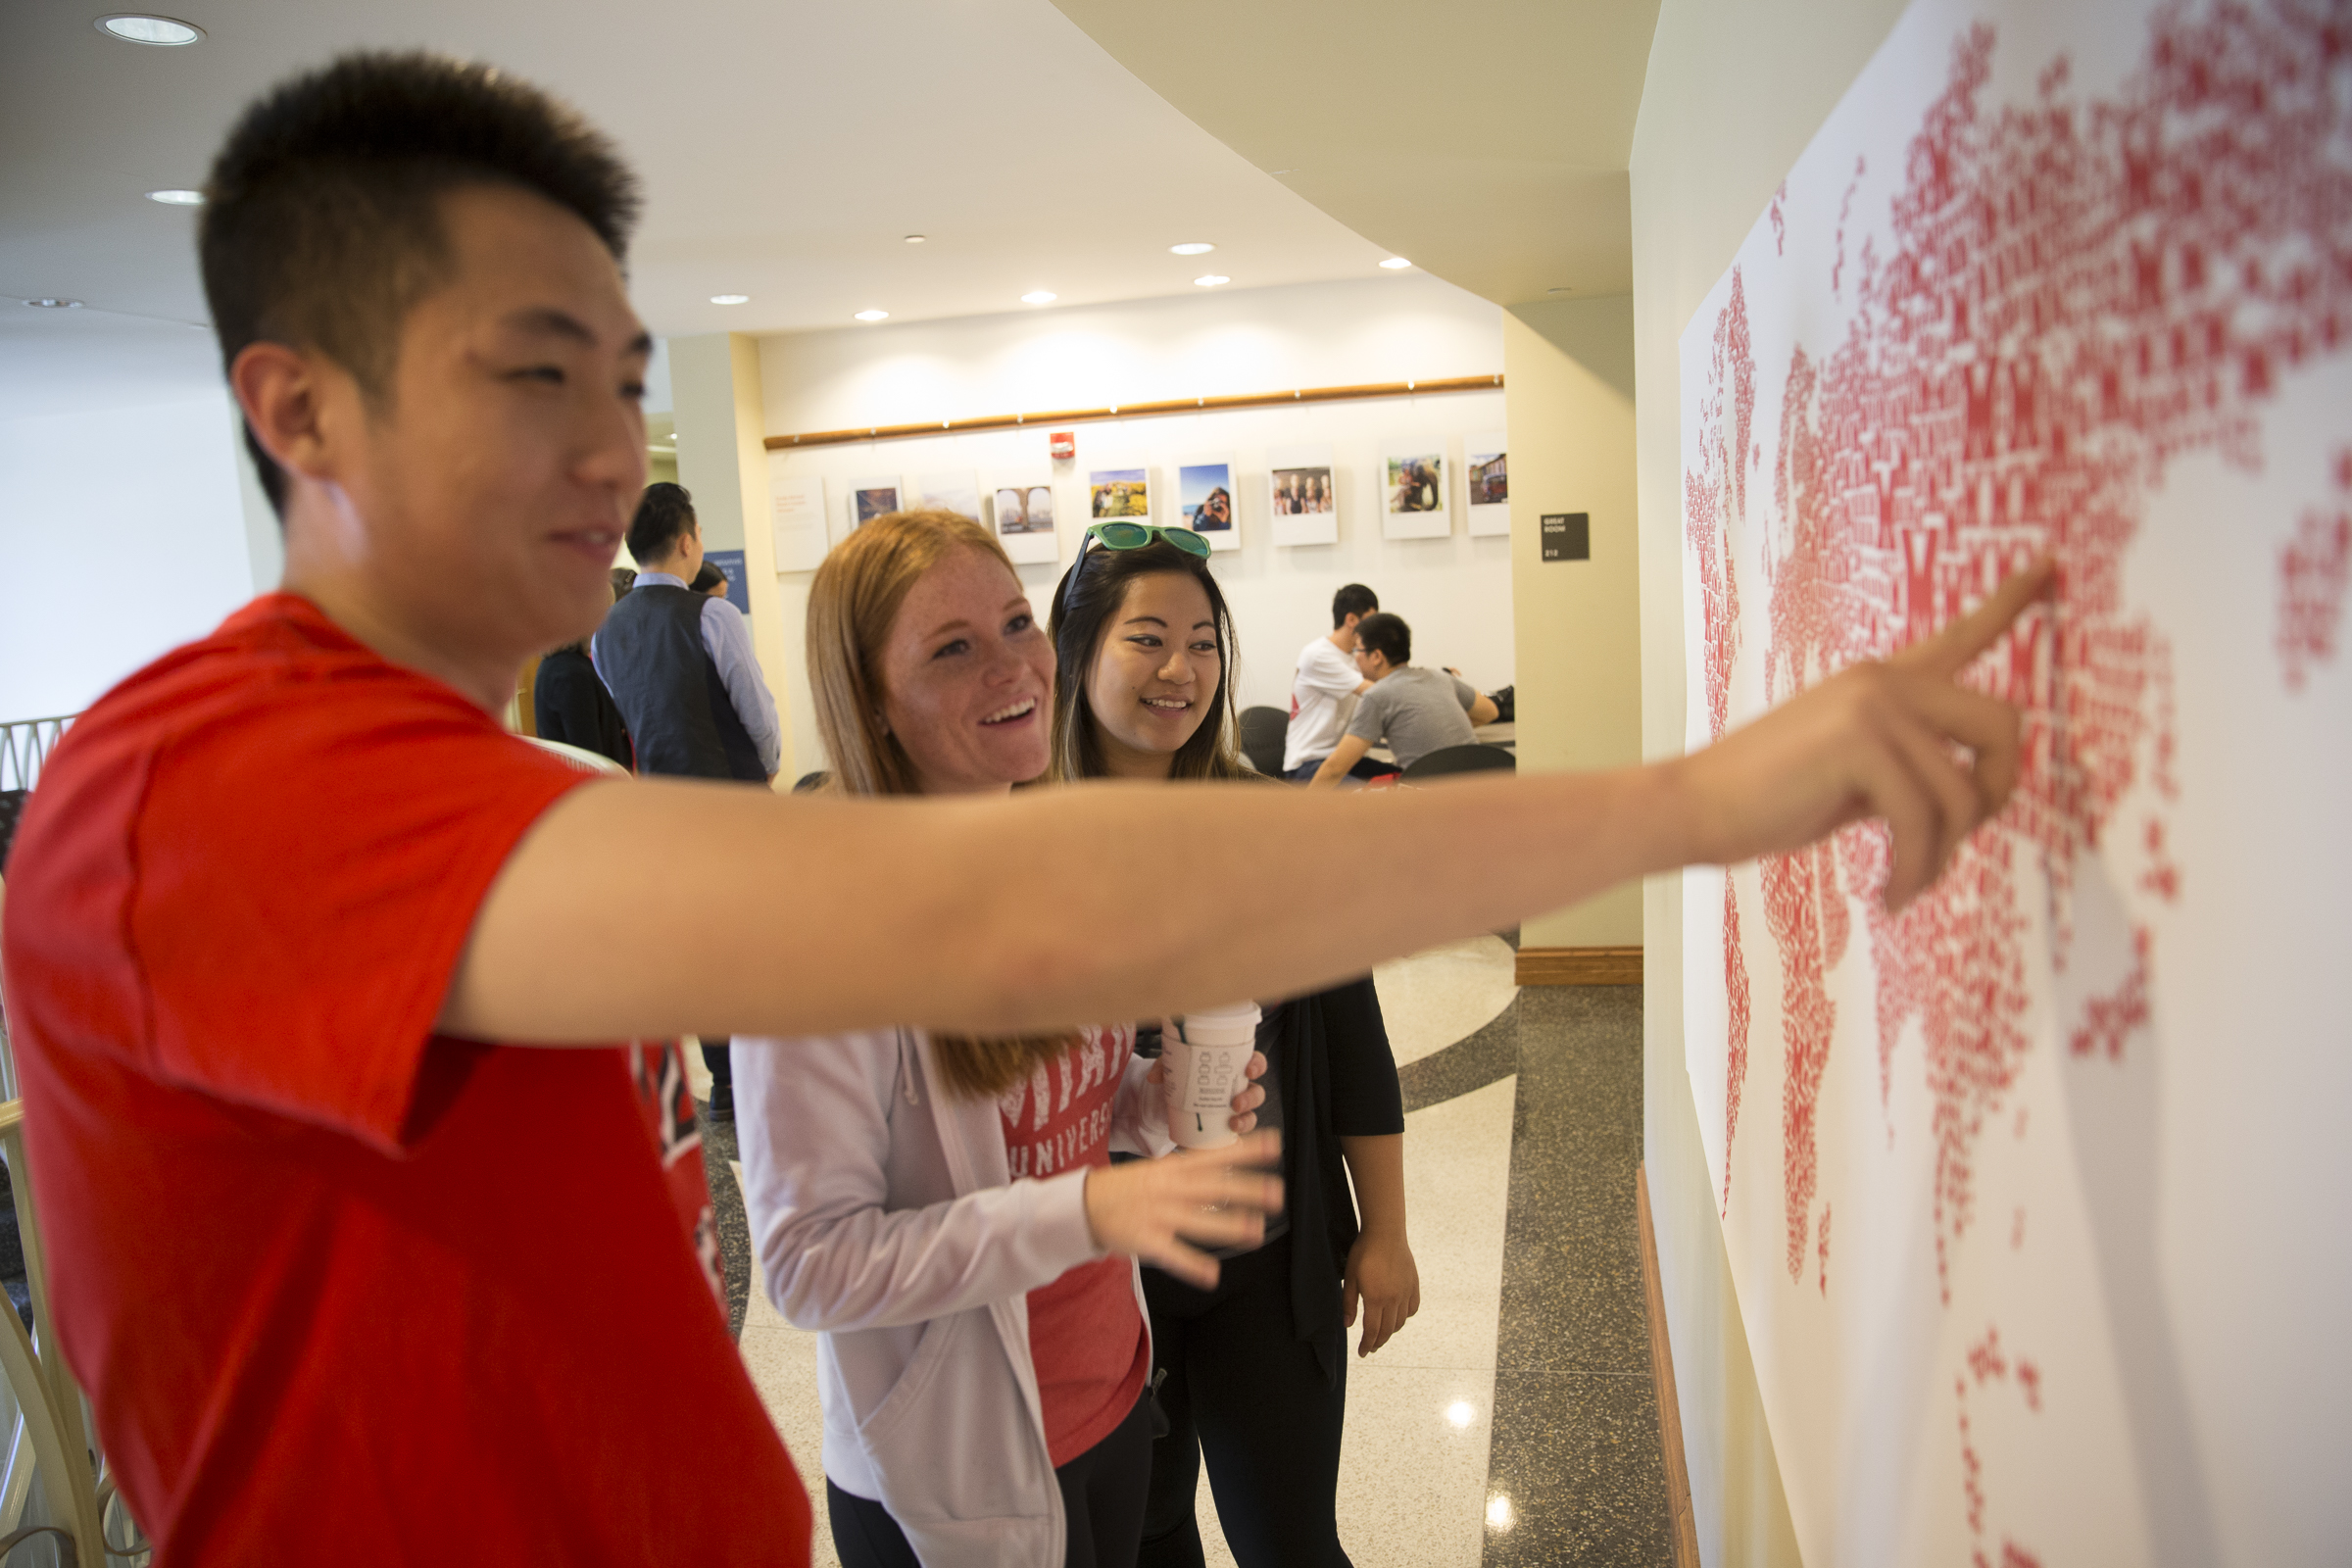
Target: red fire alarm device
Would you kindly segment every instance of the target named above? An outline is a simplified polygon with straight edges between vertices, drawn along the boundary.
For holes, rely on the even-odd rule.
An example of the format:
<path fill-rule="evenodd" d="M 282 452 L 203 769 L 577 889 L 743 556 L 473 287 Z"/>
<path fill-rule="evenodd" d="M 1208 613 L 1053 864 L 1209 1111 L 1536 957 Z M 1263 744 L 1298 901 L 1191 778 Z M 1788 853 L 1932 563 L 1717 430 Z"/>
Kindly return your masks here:
<path fill-rule="evenodd" d="M 1073 458 L 1075 453 L 1074 431 L 1060 431 L 1050 434 L 1050 456 L 1056 460 L 1068 460 Z"/>

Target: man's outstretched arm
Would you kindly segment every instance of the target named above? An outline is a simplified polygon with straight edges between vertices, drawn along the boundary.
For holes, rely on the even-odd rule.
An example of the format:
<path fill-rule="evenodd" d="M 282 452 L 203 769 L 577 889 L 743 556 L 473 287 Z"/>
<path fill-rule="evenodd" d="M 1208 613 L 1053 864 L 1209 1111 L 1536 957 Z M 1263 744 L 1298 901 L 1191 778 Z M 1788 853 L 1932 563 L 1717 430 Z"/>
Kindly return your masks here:
<path fill-rule="evenodd" d="M 833 801 L 681 782 L 599 784 L 574 790 L 524 838 L 486 899 L 441 1017 L 444 1029 L 480 1038 L 564 1044 L 677 1034 L 798 1034 L 898 1022 L 994 1032 L 1151 1015 L 1255 996 L 1292 994 L 1361 973 L 1378 960 L 1568 905 L 1629 878 L 1692 862 L 1731 862 L 1801 846 L 1856 818 L 1886 816 L 1896 844 L 1886 900 L 1899 906 L 1928 885 L 1965 835 L 2000 807 L 2017 779 L 2019 725 L 2014 710 L 1952 679 L 2047 583 L 2046 565 L 2007 582 L 1979 612 L 1888 662 L 1850 668 L 1700 753 L 1607 773 L 1474 780 L 1376 799 L 1308 791 L 1104 784 L 1026 793 L 1009 801 Z M 659 838 L 674 847 L 662 858 L 612 856 L 612 844 Z M 1301 917 L 1299 895 L 1348 910 L 1341 920 Z M 1511 849 L 1489 861 L 1459 855 L 1471 836 Z"/>

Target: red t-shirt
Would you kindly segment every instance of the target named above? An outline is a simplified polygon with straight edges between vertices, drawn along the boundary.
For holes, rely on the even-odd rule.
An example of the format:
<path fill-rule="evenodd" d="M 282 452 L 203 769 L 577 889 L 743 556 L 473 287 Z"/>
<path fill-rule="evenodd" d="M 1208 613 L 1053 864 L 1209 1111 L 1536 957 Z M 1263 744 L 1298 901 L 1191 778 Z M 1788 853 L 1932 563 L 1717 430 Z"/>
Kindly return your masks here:
<path fill-rule="evenodd" d="M 808 1496 L 742 1369 L 718 1308 L 702 1156 L 674 1045 L 569 1050 L 500 1047 L 435 1036 L 432 1025 L 487 885 L 541 811 L 588 776 L 510 735 L 445 685 L 381 660 L 294 596 L 270 595 L 122 683 L 79 720 L 46 764 L 9 866 L 5 920 L 7 997 L 60 1337 L 131 1508 L 173 1568 L 329 1556 L 338 1562 L 808 1563 Z"/>
<path fill-rule="evenodd" d="M 1081 1265 L 1028 1294 L 1029 1340 L 1052 1464 L 1059 1468 L 1087 1451 L 1116 1429 L 1139 1398 L 1149 1373 L 1150 1340 L 1135 1296 L 1132 1261 L 1120 1255 Z M 1061 1057 L 1034 1068 L 1029 1080 L 1007 1091 L 1000 1102 L 1010 1176 L 1044 1178 L 1083 1165 L 1109 1166 L 1108 1138 L 1113 1105 L 1134 1042 L 1131 1030 L 1090 1030 Z"/>

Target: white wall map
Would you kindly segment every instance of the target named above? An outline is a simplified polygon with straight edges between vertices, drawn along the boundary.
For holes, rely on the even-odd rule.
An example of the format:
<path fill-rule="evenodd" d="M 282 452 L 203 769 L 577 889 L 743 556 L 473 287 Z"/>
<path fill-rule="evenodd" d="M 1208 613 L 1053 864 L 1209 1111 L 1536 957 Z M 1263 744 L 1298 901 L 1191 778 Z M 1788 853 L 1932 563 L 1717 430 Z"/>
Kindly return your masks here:
<path fill-rule="evenodd" d="M 1739 1299 L 1805 1562 L 2027 1565 L 2352 1561 L 2352 1360 L 2340 1344 L 2352 1307 L 2344 893 L 2352 866 L 2352 672 L 2339 651 L 2352 515 L 2352 5 L 1919 0 L 1816 135 L 1682 340 L 1690 741 L 1696 746 L 1836 669 L 1925 636 L 2045 549 L 2061 561 L 2062 590 L 1970 672 L 2026 710 L 2026 769 L 2016 797 L 1932 892 L 1894 917 L 1881 907 L 1886 835 L 1858 827 L 1808 853 L 1686 877 L 1686 1046 Z"/>

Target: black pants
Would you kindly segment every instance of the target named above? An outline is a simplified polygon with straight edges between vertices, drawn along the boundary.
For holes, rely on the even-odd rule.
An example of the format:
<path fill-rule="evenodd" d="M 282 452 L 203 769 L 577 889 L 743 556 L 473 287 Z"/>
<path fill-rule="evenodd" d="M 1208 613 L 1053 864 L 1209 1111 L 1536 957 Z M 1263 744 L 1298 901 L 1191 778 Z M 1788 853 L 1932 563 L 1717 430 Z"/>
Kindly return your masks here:
<path fill-rule="evenodd" d="M 1172 1430 L 1155 1443 L 1141 1562 L 1145 1568 L 1200 1568 L 1204 1559 L 1195 1509 L 1199 1469 L 1204 1453 L 1224 1536 L 1240 1568 L 1350 1568 L 1336 1533 L 1335 1505 L 1345 1406 L 1345 1356 L 1336 1385 L 1327 1383 L 1311 1347 L 1296 1337 L 1290 1299 L 1291 1245 L 1287 1235 L 1252 1253 L 1223 1260 L 1218 1287 L 1203 1293 L 1149 1266 L 1142 1271 L 1159 1370 L 1166 1372 L 1157 1396 Z"/>
<path fill-rule="evenodd" d="M 1136 1563 L 1148 1474 L 1152 1460 L 1149 1397 L 1140 1398 L 1118 1428 L 1081 1455 L 1055 1470 L 1068 1526 L 1065 1568 L 1129 1568 Z M 827 1507 L 837 1554 L 844 1568 L 919 1568 L 919 1561 L 901 1529 L 880 1502 L 844 1492 L 827 1479 Z"/>
<path fill-rule="evenodd" d="M 711 1077 L 714 1091 L 719 1086 L 731 1087 L 731 1037 L 723 1037 L 714 1042 L 706 1041 L 701 1044 L 701 1052 L 704 1062 Z"/>

